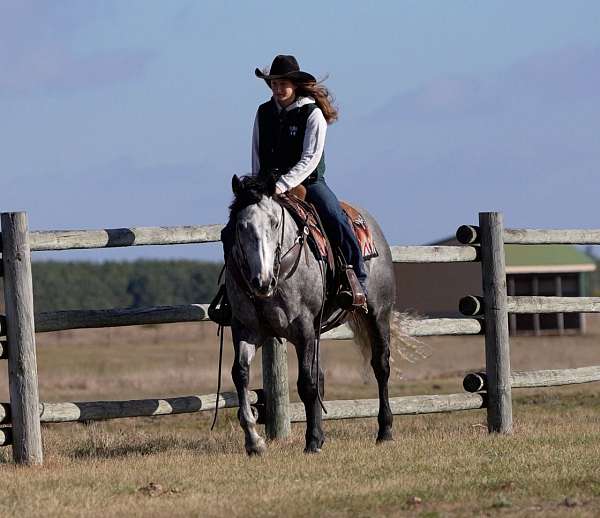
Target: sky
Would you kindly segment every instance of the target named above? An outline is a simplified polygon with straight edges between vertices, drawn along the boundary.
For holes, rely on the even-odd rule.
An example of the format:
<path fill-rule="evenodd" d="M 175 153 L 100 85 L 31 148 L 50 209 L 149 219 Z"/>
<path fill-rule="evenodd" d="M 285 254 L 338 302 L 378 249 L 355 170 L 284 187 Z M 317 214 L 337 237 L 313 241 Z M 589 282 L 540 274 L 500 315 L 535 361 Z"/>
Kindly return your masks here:
<path fill-rule="evenodd" d="M 276 54 L 295 54 L 302 68 L 325 81 L 335 96 L 341 119 L 329 128 L 326 149 L 327 181 L 339 197 L 366 208 L 379 220 L 390 244 L 424 244 L 452 235 L 459 225 L 476 223 L 479 211 L 502 211 L 508 228 L 599 228 L 597 203 L 600 191 L 600 2 L 592 1 L 356 1 L 257 2 L 160 0 L 0 0 L 0 212 L 27 210 L 31 229 L 40 230 L 225 223 L 230 195 L 230 177 L 249 172 L 251 130 L 257 106 L 271 96 L 263 81 L 254 78 L 254 68 L 268 66 Z M 219 258 L 219 244 L 40 253 L 35 258 L 96 260 L 148 258 Z"/>

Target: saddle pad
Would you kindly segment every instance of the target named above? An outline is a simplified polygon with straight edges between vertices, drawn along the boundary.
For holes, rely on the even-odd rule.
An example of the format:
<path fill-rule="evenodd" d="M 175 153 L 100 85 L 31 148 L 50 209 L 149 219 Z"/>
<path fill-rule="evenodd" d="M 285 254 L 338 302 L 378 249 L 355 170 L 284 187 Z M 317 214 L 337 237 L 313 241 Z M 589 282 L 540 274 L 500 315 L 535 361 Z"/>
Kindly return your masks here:
<path fill-rule="evenodd" d="M 357 238 L 363 257 L 365 261 L 378 256 L 378 254 L 371 231 L 366 221 L 360 212 L 349 203 L 341 201 L 340 204 L 346 215 Z"/>

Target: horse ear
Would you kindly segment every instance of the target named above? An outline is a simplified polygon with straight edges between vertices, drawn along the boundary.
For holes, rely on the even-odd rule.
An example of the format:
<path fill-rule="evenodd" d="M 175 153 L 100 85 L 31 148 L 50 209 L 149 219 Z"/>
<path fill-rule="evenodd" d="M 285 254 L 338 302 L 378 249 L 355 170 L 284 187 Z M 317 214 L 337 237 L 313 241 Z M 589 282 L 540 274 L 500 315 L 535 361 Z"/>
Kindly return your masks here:
<path fill-rule="evenodd" d="M 234 174 L 232 178 L 232 190 L 235 195 L 237 195 L 240 190 L 241 186 L 241 181 L 238 177 L 238 176 Z"/>

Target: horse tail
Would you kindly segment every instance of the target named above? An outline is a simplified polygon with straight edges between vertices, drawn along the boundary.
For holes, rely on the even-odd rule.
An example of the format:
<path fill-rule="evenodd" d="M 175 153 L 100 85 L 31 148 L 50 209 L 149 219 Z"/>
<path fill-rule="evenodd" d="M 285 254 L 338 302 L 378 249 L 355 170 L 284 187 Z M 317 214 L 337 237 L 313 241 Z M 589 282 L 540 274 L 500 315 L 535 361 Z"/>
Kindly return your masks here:
<path fill-rule="evenodd" d="M 413 363 L 430 356 L 430 348 L 423 342 L 409 333 L 410 323 L 419 319 L 413 314 L 392 310 L 389 317 L 390 355 L 390 368 L 397 376 L 402 377 L 402 370 L 400 366 L 403 362 Z M 370 370 L 369 366 L 372 354 L 371 335 L 369 328 L 373 317 L 356 311 L 350 315 L 348 323 L 354 334 L 354 342 L 358 345 L 364 361 L 365 376 Z"/>

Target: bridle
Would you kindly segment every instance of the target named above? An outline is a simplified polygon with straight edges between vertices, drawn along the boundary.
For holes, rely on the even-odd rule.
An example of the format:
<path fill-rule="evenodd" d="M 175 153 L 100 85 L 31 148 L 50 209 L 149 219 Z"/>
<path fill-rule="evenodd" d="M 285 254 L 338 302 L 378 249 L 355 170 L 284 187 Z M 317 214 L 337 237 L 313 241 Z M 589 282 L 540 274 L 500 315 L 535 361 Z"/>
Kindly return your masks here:
<path fill-rule="evenodd" d="M 285 208 L 280 203 L 281 213 L 281 230 L 275 250 L 273 268 L 275 283 L 273 287 L 274 292 L 278 286 L 280 278 L 283 275 L 287 279 L 293 275 L 297 268 L 302 251 L 304 248 L 306 261 L 308 265 L 308 251 L 307 246 L 309 230 L 307 225 L 303 225 L 298 231 L 297 235 L 291 247 L 282 255 L 282 248 L 285 234 L 286 212 Z M 238 225 L 235 225 L 235 247 L 241 256 L 241 262 L 234 252 L 230 255 L 233 263 L 231 270 L 234 276 L 244 288 L 248 296 L 254 300 L 255 296 L 249 278 L 249 274 L 248 257 L 240 239 Z"/>

